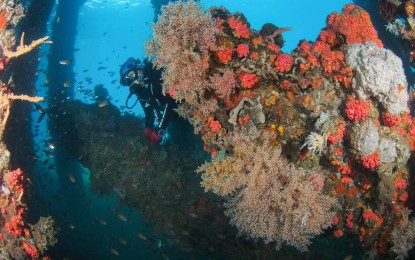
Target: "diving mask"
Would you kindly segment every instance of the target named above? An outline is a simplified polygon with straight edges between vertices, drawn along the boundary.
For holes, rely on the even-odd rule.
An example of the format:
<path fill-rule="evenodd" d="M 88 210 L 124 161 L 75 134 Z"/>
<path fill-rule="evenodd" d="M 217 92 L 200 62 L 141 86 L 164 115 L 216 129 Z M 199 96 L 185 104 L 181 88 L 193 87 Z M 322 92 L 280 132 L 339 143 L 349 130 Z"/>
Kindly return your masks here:
<path fill-rule="evenodd" d="M 143 86 L 144 84 L 144 75 L 142 70 L 132 70 L 126 74 L 124 78 L 124 83 L 125 81 L 126 85 L 131 86 L 131 85 L 136 84 Z"/>

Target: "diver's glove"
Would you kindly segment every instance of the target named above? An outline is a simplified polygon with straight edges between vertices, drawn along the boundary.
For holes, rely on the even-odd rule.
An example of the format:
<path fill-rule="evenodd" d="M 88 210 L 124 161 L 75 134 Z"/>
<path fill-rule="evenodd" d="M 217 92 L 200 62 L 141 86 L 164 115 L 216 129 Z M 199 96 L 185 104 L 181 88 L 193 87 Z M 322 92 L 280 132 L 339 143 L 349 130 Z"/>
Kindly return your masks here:
<path fill-rule="evenodd" d="M 153 144 L 157 144 L 161 142 L 162 138 L 159 134 L 156 133 L 153 129 L 149 128 L 145 128 L 144 130 L 144 134 L 147 139 Z"/>

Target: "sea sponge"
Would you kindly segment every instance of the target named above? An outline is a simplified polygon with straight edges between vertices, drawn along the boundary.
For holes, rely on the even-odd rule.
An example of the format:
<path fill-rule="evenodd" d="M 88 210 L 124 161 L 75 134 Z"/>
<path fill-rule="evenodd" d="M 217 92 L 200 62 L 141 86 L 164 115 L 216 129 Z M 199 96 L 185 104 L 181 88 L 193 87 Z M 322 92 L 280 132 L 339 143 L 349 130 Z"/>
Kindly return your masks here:
<path fill-rule="evenodd" d="M 346 51 L 346 63 L 352 67 L 355 76 L 352 82 L 352 87 L 360 99 L 368 99 L 373 98 L 388 112 L 397 115 L 402 112 L 408 111 L 408 94 L 406 90 L 408 86 L 401 61 L 392 51 L 382 48 L 377 47 L 374 43 L 370 42 L 363 44 L 354 44 L 348 47 Z"/>

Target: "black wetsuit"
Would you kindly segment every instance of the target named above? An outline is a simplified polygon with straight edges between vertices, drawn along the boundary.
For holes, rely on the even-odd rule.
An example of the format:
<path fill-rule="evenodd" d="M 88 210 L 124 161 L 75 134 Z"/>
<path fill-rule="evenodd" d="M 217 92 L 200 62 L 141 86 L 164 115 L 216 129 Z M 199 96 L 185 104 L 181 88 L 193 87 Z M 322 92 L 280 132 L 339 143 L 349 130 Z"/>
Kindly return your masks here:
<path fill-rule="evenodd" d="M 143 109 L 145 114 L 145 127 L 152 128 L 158 133 L 160 129 L 165 131 L 168 125 L 171 116 L 176 105 L 175 101 L 168 95 L 163 95 L 162 90 L 161 71 L 153 68 L 150 62 L 145 61 L 144 64 L 145 64 L 143 72 L 144 76 L 144 86 L 139 84 L 134 84 L 130 86 L 130 90 L 131 94 L 135 94 Z M 154 127 L 154 123 L 157 122 L 155 129 Z"/>

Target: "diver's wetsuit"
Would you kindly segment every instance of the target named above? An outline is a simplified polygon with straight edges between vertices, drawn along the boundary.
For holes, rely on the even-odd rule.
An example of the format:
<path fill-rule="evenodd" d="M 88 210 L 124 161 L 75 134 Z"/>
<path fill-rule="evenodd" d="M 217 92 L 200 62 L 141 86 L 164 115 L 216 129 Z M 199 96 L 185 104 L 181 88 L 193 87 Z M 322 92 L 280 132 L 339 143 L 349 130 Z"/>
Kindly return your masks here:
<path fill-rule="evenodd" d="M 144 68 L 143 72 L 144 76 L 144 86 L 138 84 L 134 84 L 130 86 L 130 92 L 136 95 L 144 111 L 145 115 L 145 127 L 153 128 L 156 121 L 157 123 L 156 127 L 154 128 L 155 132 L 160 133 L 159 129 L 165 132 L 170 118 L 176 105 L 175 101 L 168 95 L 163 95 L 162 90 L 161 71 L 153 68 L 152 67 L 151 63 L 146 60 L 144 63 Z"/>

